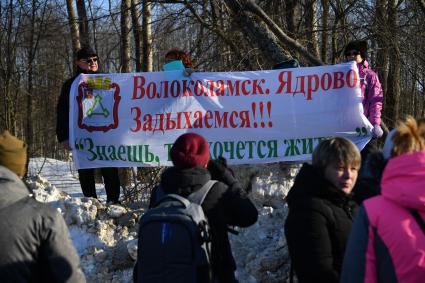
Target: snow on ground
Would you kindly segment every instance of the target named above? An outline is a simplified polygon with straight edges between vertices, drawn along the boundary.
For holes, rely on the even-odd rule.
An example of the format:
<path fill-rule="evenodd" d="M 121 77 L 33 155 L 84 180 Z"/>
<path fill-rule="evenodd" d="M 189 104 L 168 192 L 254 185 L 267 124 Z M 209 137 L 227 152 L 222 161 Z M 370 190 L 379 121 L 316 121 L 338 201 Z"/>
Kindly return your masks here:
<path fill-rule="evenodd" d="M 78 174 L 76 170 L 72 161 L 61 161 L 53 159 L 47 158 L 31 158 L 28 172 L 30 176 L 34 176 L 39 175 L 43 177 L 48 179 L 49 183 L 62 191 L 67 193 L 72 197 L 83 197 L 80 185 L 78 179 Z M 106 195 L 104 190 L 102 184 L 96 184 L 96 190 L 98 197 L 102 200 L 106 200 Z"/>
<path fill-rule="evenodd" d="M 29 183 L 37 200 L 47 203 L 61 212 L 69 228 L 70 235 L 81 259 L 81 265 L 86 276 L 88 282 L 106 282 L 123 283 L 132 282 L 132 270 L 137 252 L 137 222 L 145 210 L 141 207 L 128 207 L 105 204 L 105 194 L 102 184 L 97 184 L 97 192 L 100 200 L 83 197 L 76 172 L 71 162 L 67 162 L 42 158 L 35 158 L 30 160 L 29 173 L 30 179 Z M 286 282 L 289 274 L 289 258 L 283 231 L 283 225 L 287 210 L 284 199 L 299 168 L 296 164 L 275 163 L 270 165 L 242 166 L 232 167 L 241 183 L 251 188 L 250 196 L 259 210 L 259 220 L 253 226 L 239 230 L 239 235 L 230 235 L 231 244 L 238 269 L 236 274 L 241 283 L 263 283 Z"/>

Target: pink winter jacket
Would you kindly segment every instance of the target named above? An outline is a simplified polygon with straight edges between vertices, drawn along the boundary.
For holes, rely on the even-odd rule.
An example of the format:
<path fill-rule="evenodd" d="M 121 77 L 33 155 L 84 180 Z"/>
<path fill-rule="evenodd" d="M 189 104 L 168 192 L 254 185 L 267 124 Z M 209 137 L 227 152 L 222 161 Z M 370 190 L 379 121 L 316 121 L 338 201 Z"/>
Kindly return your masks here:
<path fill-rule="evenodd" d="M 361 82 L 361 92 L 363 99 L 362 101 L 364 110 L 364 115 L 368 118 L 372 125 L 379 125 L 381 121 L 381 113 L 383 97 L 383 91 L 377 74 L 373 70 L 369 69 L 369 64 L 365 59 L 362 63 L 358 63 L 357 65 Z"/>
<path fill-rule="evenodd" d="M 360 210 L 354 223 L 345 254 L 342 273 L 341 282 L 359 282 L 370 283 L 381 282 L 390 283 L 394 282 L 411 283 L 425 283 L 425 234 L 408 209 L 415 210 L 420 214 L 421 218 L 425 220 L 425 150 L 410 154 L 406 154 L 390 159 L 385 169 L 381 183 L 382 195 L 366 200 Z"/>

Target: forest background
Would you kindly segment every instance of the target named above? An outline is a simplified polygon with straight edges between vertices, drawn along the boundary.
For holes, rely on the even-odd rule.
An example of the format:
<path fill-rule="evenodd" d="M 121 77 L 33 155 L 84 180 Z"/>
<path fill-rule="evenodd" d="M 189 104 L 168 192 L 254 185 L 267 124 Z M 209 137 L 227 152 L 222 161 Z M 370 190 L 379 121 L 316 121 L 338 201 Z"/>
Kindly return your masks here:
<path fill-rule="evenodd" d="M 176 47 L 186 51 L 195 62 L 195 69 L 201 71 L 224 71 L 267 70 L 277 63 L 291 57 L 297 58 L 303 67 L 337 63 L 343 61 L 343 48 L 352 39 L 366 39 L 369 45 L 369 63 L 378 74 L 384 90 L 383 120 L 387 126 L 392 127 L 397 119 L 409 114 L 418 117 L 425 117 L 425 0 L 289 0 L 285 1 L 279 0 L 160 0 L 156 1 L 136 0 L 1 0 L 0 11 L 0 130 L 7 129 L 28 143 L 30 157 L 41 156 L 59 159 L 67 159 L 67 152 L 60 148 L 55 137 L 56 107 L 62 83 L 74 74 L 73 53 L 82 46 L 90 45 L 98 52 L 102 72 L 139 72 L 160 71 L 167 50 Z"/>

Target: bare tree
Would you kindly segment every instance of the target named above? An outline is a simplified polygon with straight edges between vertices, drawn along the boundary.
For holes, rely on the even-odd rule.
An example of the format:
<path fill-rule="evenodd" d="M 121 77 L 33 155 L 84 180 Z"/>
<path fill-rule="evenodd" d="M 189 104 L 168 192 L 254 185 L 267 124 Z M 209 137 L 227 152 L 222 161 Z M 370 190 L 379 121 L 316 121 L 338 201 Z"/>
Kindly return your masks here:
<path fill-rule="evenodd" d="M 75 52 L 79 49 L 81 48 L 80 39 L 79 29 L 78 20 L 75 13 L 74 3 L 73 0 L 66 0 L 67 9 L 68 15 L 68 20 L 70 28 L 71 33 L 72 45 L 73 52 Z"/>
<path fill-rule="evenodd" d="M 279 44 L 275 36 L 263 25 L 257 21 L 250 15 L 246 11 L 246 2 L 243 6 L 239 1 L 233 0 L 225 0 L 225 2 L 229 8 L 231 12 L 234 21 L 237 25 L 243 32 L 249 36 L 247 39 L 255 46 L 258 46 L 259 51 L 261 52 L 268 65 L 271 66 L 288 58 L 288 54 Z"/>
<path fill-rule="evenodd" d="M 285 44 L 289 47 L 299 52 L 303 56 L 311 63 L 314 65 L 323 65 L 323 62 L 318 58 L 312 54 L 303 46 L 293 39 L 287 35 L 267 16 L 262 9 L 251 0 L 246 0 L 247 7 L 264 21 L 275 36 L 277 36 L 280 41 Z"/>
<path fill-rule="evenodd" d="M 399 117 L 407 113 L 419 116 L 425 114 L 425 22 L 422 0 L 407 1 L 397 0 L 322 0 L 314 3 L 310 0 L 272 0 L 264 1 L 242 0 L 162 0 L 150 1 L 134 0 L 123 10 L 121 1 L 76 1 L 79 7 L 77 20 L 74 0 L 66 0 L 67 6 L 58 6 L 50 0 L 3 0 L 0 4 L 0 129 L 6 128 L 25 139 L 32 145 L 32 154 L 44 154 L 57 157 L 66 156 L 58 149 L 54 135 L 56 102 L 62 83 L 73 73 L 71 56 L 83 43 L 91 41 L 102 59 L 103 72 L 130 71 L 134 62 L 137 71 L 160 70 L 164 54 L 170 47 L 179 47 L 187 51 L 194 59 L 198 70 L 218 71 L 255 70 L 267 68 L 290 56 L 296 56 L 303 65 L 319 65 L 323 62 L 336 63 L 340 61 L 344 46 L 352 39 L 365 39 L 370 43 L 369 58 L 370 67 L 377 71 L 384 90 L 383 120 L 390 125 Z M 128 25 L 124 25 L 124 33 L 120 22 L 128 17 L 124 12 L 131 11 L 133 32 Z M 128 44 L 123 41 L 122 34 L 127 34 Z M 85 16 L 86 6 L 89 17 Z"/>
<path fill-rule="evenodd" d="M 322 25 L 321 46 L 320 51 L 321 59 L 323 62 L 327 62 L 328 48 L 328 29 L 329 9 L 329 0 L 321 0 L 322 10 Z"/>
<path fill-rule="evenodd" d="M 139 7 L 139 1 L 137 0 L 132 0 L 131 3 L 131 12 L 133 31 L 134 44 L 135 48 L 135 53 L 136 71 L 138 72 L 142 71 L 142 29 L 140 23 L 138 5 Z"/>
<path fill-rule="evenodd" d="M 317 5 L 315 0 L 308 0 L 305 4 L 305 14 L 304 18 L 305 20 L 305 32 L 306 36 L 307 46 L 306 46 L 310 53 L 316 57 L 318 57 L 319 56 L 317 36 L 316 29 L 317 29 L 316 25 L 317 19 Z"/>
<path fill-rule="evenodd" d="M 29 29 L 27 35 L 27 48 L 26 52 L 27 66 L 27 75 L 26 108 L 26 131 L 25 135 L 28 146 L 28 155 L 32 155 L 34 149 L 33 132 L 33 98 L 34 62 L 35 57 L 38 47 L 38 45 L 42 30 L 41 28 L 43 25 L 46 6 L 48 2 L 45 2 L 42 8 L 39 24 L 40 25 L 38 31 L 36 31 L 36 23 L 38 8 L 37 1 L 32 0 L 29 19 Z"/>
<path fill-rule="evenodd" d="M 401 58 L 400 49 L 398 41 L 392 40 L 390 39 L 398 37 L 398 25 L 397 27 L 398 19 L 397 11 L 398 5 L 398 0 L 388 0 L 387 6 L 388 8 L 388 38 L 389 53 L 391 54 L 391 58 L 389 61 L 389 68 L 387 86 L 387 91 L 385 95 L 386 104 L 385 113 L 387 117 L 391 117 L 394 122 L 399 118 L 400 103 L 401 63 Z"/>
<path fill-rule="evenodd" d="M 89 29 L 87 15 L 85 4 L 86 3 L 82 0 L 76 0 L 76 4 L 78 15 L 79 23 L 79 27 L 80 41 L 82 46 L 89 46 L 90 44 L 89 33 Z"/>
<path fill-rule="evenodd" d="M 130 31 L 130 12 L 131 0 L 122 0 L 121 5 L 121 61 L 121 72 L 131 72 L 131 65 L 130 58 L 131 60 Z"/>
<path fill-rule="evenodd" d="M 143 5 L 142 16 L 142 29 L 143 37 L 142 35 L 143 47 L 143 66 L 142 70 L 145 72 L 151 72 L 153 69 L 153 60 L 152 55 L 153 57 L 152 46 L 152 38 L 151 21 L 152 23 L 151 14 L 151 7 L 152 3 L 148 0 L 142 0 Z"/>

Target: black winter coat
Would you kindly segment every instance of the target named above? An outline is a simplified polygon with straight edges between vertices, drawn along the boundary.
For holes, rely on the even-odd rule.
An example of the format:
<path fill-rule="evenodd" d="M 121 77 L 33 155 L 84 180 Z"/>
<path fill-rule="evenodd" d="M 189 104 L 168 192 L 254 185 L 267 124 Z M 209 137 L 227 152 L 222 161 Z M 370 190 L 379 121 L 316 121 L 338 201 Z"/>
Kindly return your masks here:
<path fill-rule="evenodd" d="M 346 244 L 351 230 L 356 204 L 343 191 L 336 188 L 322 176 L 318 170 L 309 164 L 304 164 L 296 178 L 293 186 L 287 196 L 287 201 L 289 208 L 289 213 L 285 223 L 285 233 L 293 268 L 300 283 L 317 282 L 329 283 L 339 282 L 340 273 Z"/>
<path fill-rule="evenodd" d="M 70 109 L 69 98 L 71 86 L 73 82 L 78 75 L 82 73 L 87 73 L 94 74 L 100 72 L 98 71 L 96 72 L 86 71 L 78 67 L 77 68 L 77 74 L 71 78 L 66 81 L 62 86 L 61 92 L 58 100 L 57 109 L 57 114 L 56 133 L 58 141 L 61 142 L 69 140 L 69 113 Z"/>
<path fill-rule="evenodd" d="M 380 185 L 383 172 L 387 162 L 383 156 L 382 152 L 373 152 L 369 153 L 365 161 L 362 165 L 356 184 L 353 189 L 353 200 L 359 205 L 361 205 L 363 201 L 367 199 L 380 194 L 381 190 Z"/>
<path fill-rule="evenodd" d="M 86 282 L 80 267 L 79 257 L 69 237 L 69 233 L 63 217 L 55 210 L 29 197 L 29 192 L 21 180 L 13 173 L 4 167 L 0 166 L 0 273 L 0 282 L 5 283 L 9 282 L 20 283 L 32 282 L 36 283 L 63 282 L 75 283 Z"/>
<path fill-rule="evenodd" d="M 218 180 L 226 182 L 228 185 L 218 182 L 213 186 L 203 202 L 202 207 L 210 224 L 212 237 L 212 244 L 211 259 L 213 274 L 220 283 L 230 283 L 237 282 L 234 275 L 236 269 L 236 265 L 232 254 L 227 232 L 228 226 L 248 227 L 257 221 L 258 214 L 257 210 L 237 181 L 226 170 L 225 179 Z M 193 192 L 201 188 L 212 177 L 206 168 L 197 167 L 186 169 L 179 169 L 171 166 L 161 175 L 161 187 L 165 193 L 175 193 L 186 197 Z"/>
<path fill-rule="evenodd" d="M 66 81 L 62 86 L 61 92 L 59 98 L 57 106 L 57 114 L 56 133 L 58 141 L 61 142 L 65 141 L 69 139 L 69 106 L 70 108 L 69 99 L 70 89 L 72 84 L 74 80 L 78 75 L 78 74 L 71 78 Z"/>

